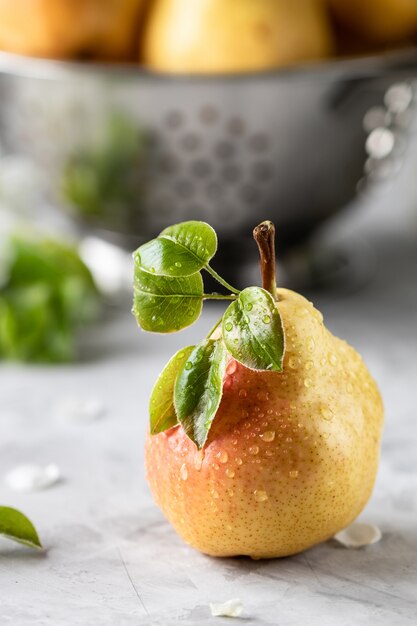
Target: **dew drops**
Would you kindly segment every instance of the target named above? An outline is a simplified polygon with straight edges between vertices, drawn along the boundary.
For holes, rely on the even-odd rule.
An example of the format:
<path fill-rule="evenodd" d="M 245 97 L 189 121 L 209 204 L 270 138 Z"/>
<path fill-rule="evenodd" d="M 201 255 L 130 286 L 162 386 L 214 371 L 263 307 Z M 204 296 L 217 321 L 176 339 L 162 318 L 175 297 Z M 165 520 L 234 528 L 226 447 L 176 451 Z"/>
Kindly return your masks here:
<path fill-rule="evenodd" d="M 233 324 L 231 322 L 227 322 L 225 326 L 226 331 L 230 332 L 233 328 Z"/>
<path fill-rule="evenodd" d="M 228 456 L 228 452 L 220 450 L 216 455 L 216 457 L 219 461 L 219 462 L 223 464 L 227 462 L 229 457 Z"/>
<path fill-rule="evenodd" d="M 188 477 L 188 471 L 187 466 L 185 463 L 181 466 L 180 471 L 180 476 L 182 480 L 186 481 Z"/>
<path fill-rule="evenodd" d="M 273 456 L 274 454 L 274 450 L 269 448 L 265 451 L 265 455 L 269 457 Z"/>
<path fill-rule="evenodd" d="M 232 489 L 228 489 L 227 492 L 230 497 L 233 497 L 234 495 L 234 490 Z M 232 527 L 228 528 L 231 529 L 231 528 Z"/>
<path fill-rule="evenodd" d="M 308 360 L 305 364 L 305 368 L 306 370 L 310 370 L 313 369 L 314 365 L 313 361 L 312 360 Z"/>
<path fill-rule="evenodd" d="M 235 373 L 237 369 L 237 363 L 235 360 L 231 360 L 227 367 L 226 372 L 229 375 L 231 375 Z"/>
<path fill-rule="evenodd" d="M 292 369 L 296 369 L 298 364 L 298 359 L 295 357 L 293 356 L 289 358 L 288 363 L 289 367 Z"/>
<path fill-rule="evenodd" d="M 247 396 L 248 395 L 246 390 L 244 389 L 240 389 L 238 395 L 242 398 L 246 398 Z"/>
<path fill-rule="evenodd" d="M 271 317 L 269 315 L 265 315 L 263 318 L 263 323 L 268 324 L 271 322 Z"/>
<path fill-rule="evenodd" d="M 324 434 L 323 432 L 323 437 L 325 440 L 329 439 L 330 435 L 330 433 L 326 432 Z"/>
<path fill-rule="evenodd" d="M 175 267 L 180 268 L 182 267 L 182 263 L 178 261 L 176 262 L 175 263 Z"/>
<path fill-rule="evenodd" d="M 240 457 L 236 457 L 235 460 L 235 462 L 237 466 L 241 466 L 243 462 L 241 458 Z"/>
<path fill-rule="evenodd" d="M 155 271 L 156 271 L 154 267 L 151 267 L 151 273 L 155 273 Z"/>
<path fill-rule="evenodd" d="M 218 470 L 219 470 L 219 465 L 217 463 L 213 463 L 212 465 L 213 469 Z"/>
<path fill-rule="evenodd" d="M 265 442 L 272 442 L 275 438 L 275 431 L 267 431 L 259 435 Z"/>
<path fill-rule="evenodd" d="M 299 471 L 297 470 L 291 470 L 289 473 L 290 478 L 294 479 L 298 477 L 299 473 Z"/>
<path fill-rule="evenodd" d="M 190 370 L 192 369 L 192 363 L 190 361 L 187 361 L 186 365 L 185 363 L 185 370 L 189 371 Z"/>
<path fill-rule="evenodd" d="M 252 303 L 248 303 L 246 307 L 247 310 L 250 311 L 253 309 L 253 305 Z"/>
<path fill-rule="evenodd" d="M 337 359 L 336 355 L 332 354 L 330 354 L 328 358 L 331 365 L 335 365 L 337 363 Z"/>
<path fill-rule="evenodd" d="M 241 414 L 242 418 L 245 419 L 249 416 L 249 414 L 247 410 L 243 410 Z M 251 424 L 247 424 L 246 427 L 249 427 L 250 425 Z"/>
<path fill-rule="evenodd" d="M 268 496 L 265 490 L 255 490 L 254 493 L 255 500 L 258 502 L 264 502 L 268 500 Z"/>
<path fill-rule="evenodd" d="M 311 379 L 307 378 L 305 378 L 304 381 L 304 385 L 306 388 L 310 388 L 312 386 L 312 382 Z"/>
<path fill-rule="evenodd" d="M 261 401 L 265 401 L 269 400 L 269 393 L 265 391 L 262 391 L 257 394 L 257 399 Z M 258 412 L 260 411 L 259 407 L 257 407 L 254 409 Z"/>
<path fill-rule="evenodd" d="M 213 489 L 212 488 L 211 493 L 212 497 L 215 499 L 219 499 L 219 495 L 217 491 Z"/>
<path fill-rule="evenodd" d="M 228 478 L 234 478 L 235 474 L 235 471 L 229 468 L 227 468 L 225 473 Z"/>
<path fill-rule="evenodd" d="M 259 447 L 255 445 L 256 446 L 251 446 L 249 449 L 249 453 L 252 455 L 257 455 L 259 451 Z"/>
<path fill-rule="evenodd" d="M 196 470 L 198 471 L 202 470 L 201 469 L 204 458 L 204 451 L 202 450 L 197 451 L 194 458 L 194 465 Z"/>
<path fill-rule="evenodd" d="M 334 415 L 333 411 L 328 407 L 324 406 L 321 409 L 321 414 L 324 420 L 325 419 L 326 421 L 330 421 L 333 419 Z"/>
<path fill-rule="evenodd" d="M 315 342 L 313 338 L 309 338 L 309 339 L 307 343 L 307 347 L 310 352 L 313 352 L 316 346 Z"/>

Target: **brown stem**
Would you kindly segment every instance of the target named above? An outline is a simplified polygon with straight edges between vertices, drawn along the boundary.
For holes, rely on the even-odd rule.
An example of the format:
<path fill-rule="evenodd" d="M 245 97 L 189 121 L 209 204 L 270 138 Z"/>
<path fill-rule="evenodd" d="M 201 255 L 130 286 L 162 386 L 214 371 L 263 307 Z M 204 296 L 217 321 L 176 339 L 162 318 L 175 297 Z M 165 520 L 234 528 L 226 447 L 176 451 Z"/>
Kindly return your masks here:
<path fill-rule="evenodd" d="M 260 224 L 254 229 L 253 234 L 255 240 L 258 246 L 260 254 L 260 263 L 262 282 L 263 288 L 271 293 L 274 299 L 277 300 L 278 298 L 276 283 L 276 271 L 275 248 L 275 225 L 270 221 L 265 221 Z"/>

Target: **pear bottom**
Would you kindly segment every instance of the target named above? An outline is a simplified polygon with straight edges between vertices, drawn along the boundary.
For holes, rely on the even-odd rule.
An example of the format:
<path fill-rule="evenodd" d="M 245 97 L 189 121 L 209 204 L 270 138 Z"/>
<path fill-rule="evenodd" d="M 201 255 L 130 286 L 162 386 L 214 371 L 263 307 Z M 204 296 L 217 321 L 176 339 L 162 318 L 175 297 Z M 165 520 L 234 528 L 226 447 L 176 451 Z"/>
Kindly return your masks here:
<path fill-rule="evenodd" d="M 365 506 L 372 492 L 377 470 L 383 419 L 382 401 L 376 385 L 358 353 L 346 343 L 336 338 L 325 328 L 321 314 L 304 298 L 288 290 L 279 290 L 278 307 L 285 327 L 286 347 L 283 373 L 251 371 L 229 358 L 222 400 L 204 449 L 199 452 L 180 426 L 154 436 L 148 436 L 146 444 L 146 464 L 149 483 L 156 502 L 182 538 L 201 552 L 220 557 L 247 555 L 256 559 L 288 556 L 302 551 L 329 538 L 352 522 Z"/>

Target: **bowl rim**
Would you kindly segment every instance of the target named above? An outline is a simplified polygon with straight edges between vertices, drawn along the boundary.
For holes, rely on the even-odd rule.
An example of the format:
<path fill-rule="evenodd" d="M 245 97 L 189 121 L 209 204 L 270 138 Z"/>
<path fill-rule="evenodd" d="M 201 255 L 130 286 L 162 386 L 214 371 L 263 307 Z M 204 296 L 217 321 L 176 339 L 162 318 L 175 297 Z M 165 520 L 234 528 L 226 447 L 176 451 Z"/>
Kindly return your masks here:
<path fill-rule="evenodd" d="M 333 58 L 329 60 L 312 62 L 274 69 L 259 71 L 227 73 L 174 73 L 154 71 L 132 63 L 117 63 L 62 60 L 26 56 L 0 51 L 0 74 L 25 78 L 31 78 L 47 80 L 59 80 L 84 77 L 98 79 L 130 79 L 145 81 L 188 83 L 217 83 L 234 81 L 249 82 L 260 78 L 294 80 L 301 78 L 308 78 L 314 81 L 318 78 L 331 79 L 335 77 L 352 80 L 375 78 L 386 75 L 387 71 L 400 71 L 415 70 L 417 66 L 417 45 L 382 53 L 351 57 Z"/>

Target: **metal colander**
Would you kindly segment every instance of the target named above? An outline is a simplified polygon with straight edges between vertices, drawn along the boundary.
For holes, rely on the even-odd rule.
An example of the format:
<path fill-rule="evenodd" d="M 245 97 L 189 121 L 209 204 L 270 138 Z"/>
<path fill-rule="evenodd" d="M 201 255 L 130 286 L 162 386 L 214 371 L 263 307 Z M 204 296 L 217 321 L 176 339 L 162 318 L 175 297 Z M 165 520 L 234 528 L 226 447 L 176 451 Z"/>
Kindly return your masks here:
<path fill-rule="evenodd" d="M 107 67 L 18 58 L 5 54 L 0 55 L 0 143 L 4 154 L 27 159 L 38 173 L 48 202 L 66 210 L 93 229 L 121 235 L 127 246 L 153 236 L 168 224 L 189 219 L 202 219 L 212 224 L 229 248 L 249 235 L 254 224 L 268 217 L 274 220 L 287 244 L 302 240 L 321 222 L 345 206 L 355 195 L 366 162 L 364 118 L 370 108 L 381 103 L 387 87 L 415 63 L 414 53 L 331 63 L 284 71 L 226 77 L 177 77 L 149 74 L 132 67 Z"/>

